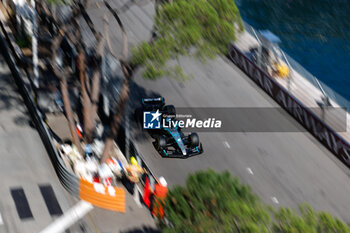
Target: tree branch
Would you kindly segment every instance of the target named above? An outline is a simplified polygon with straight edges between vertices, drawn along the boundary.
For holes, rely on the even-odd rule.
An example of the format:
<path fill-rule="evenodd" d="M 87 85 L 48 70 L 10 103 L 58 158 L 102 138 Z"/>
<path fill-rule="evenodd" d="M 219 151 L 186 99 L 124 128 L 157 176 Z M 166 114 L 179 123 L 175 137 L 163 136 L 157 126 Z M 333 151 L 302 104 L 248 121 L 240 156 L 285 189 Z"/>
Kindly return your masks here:
<path fill-rule="evenodd" d="M 122 60 L 125 61 L 127 60 L 128 54 L 128 40 L 126 32 L 124 26 L 115 10 L 113 9 L 112 8 L 106 0 L 104 0 L 104 3 L 107 8 L 112 14 L 117 21 L 120 28 L 122 32 L 123 45 L 122 56 L 123 54 Z"/>
<path fill-rule="evenodd" d="M 59 71 L 58 67 L 57 66 L 57 53 L 60 43 L 61 43 L 64 36 L 65 27 L 64 25 L 63 30 L 60 30 L 58 37 L 56 37 L 53 43 L 52 48 L 53 53 L 52 58 L 52 65 L 54 73 L 58 78 L 60 81 L 61 92 L 67 118 L 72 139 L 73 143 L 77 148 L 80 153 L 83 154 L 83 152 L 79 138 L 76 131 L 75 120 L 74 122 L 73 113 L 69 97 L 68 89 L 67 85 L 67 81 L 63 72 Z"/>
<path fill-rule="evenodd" d="M 92 105 L 92 116 L 93 120 L 96 120 L 97 119 L 97 115 L 98 103 L 100 92 L 100 82 L 102 74 L 101 73 L 101 69 L 97 68 L 94 72 L 93 74 L 92 85 L 91 97 Z M 101 36 L 100 36 L 98 41 L 97 52 L 97 57 L 96 61 L 98 66 L 101 66 L 101 60 L 104 55 L 105 42 L 105 38 Z"/>
<path fill-rule="evenodd" d="M 79 51 L 79 56 L 78 54 L 79 62 L 79 77 L 80 81 L 81 91 L 83 102 L 83 111 L 84 131 L 84 137 L 85 141 L 87 144 L 91 144 L 93 140 L 93 135 L 95 127 L 94 121 L 93 121 L 92 117 L 91 106 L 91 102 L 89 96 L 87 92 L 86 85 L 85 81 L 86 79 L 85 58 L 85 54 L 82 48 L 80 46 Z"/>
<path fill-rule="evenodd" d="M 124 116 L 125 109 L 127 105 L 129 97 L 130 81 L 131 77 L 125 65 L 123 63 L 122 65 L 123 72 L 124 74 L 124 78 L 122 86 L 122 89 L 119 102 L 116 109 L 115 113 L 114 113 L 110 127 L 110 132 L 106 139 L 105 143 L 105 147 L 101 158 L 100 163 L 104 163 L 111 155 L 112 149 L 113 151 L 114 140 L 116 139 L 118 131 L 119 131 L 120 125 Z"/>

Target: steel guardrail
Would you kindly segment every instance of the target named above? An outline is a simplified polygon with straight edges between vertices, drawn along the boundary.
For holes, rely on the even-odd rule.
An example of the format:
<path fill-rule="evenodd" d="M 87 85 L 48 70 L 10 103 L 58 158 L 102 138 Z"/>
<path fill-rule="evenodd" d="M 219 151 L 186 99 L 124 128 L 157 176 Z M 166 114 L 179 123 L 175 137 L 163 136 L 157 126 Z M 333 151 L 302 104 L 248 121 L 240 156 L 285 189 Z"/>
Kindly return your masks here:
<path fill-rule="evenodd" d="M 40 112 L 37 108 L 35 104 L 32 96 L 27 88 L 23 79 L 22 79 L 20 71 L 16 64 L 14 59 L 10 53 L 4 37 L 0 34 L 0 44 L 1 52 L 11 72 L 15 82 L 26 106 L 33 122 L 36 128 L 37 129 L 46 149 L 61 183 L 71 194 L 77 197 L 79 196 L 79 178 L 74 174 L 67 169 L 64 164 L 52 142 L 52 139 L 47 127 L 42 118 Z"/>
<path fill-rule="evenodd" d="M 286 58 L 286 60 L 295 72 L 299 73 L 302 77 L 309 81 L 314 87 L 321 91 L 324 96 L 327 96 L 337 103 L 339 106 L 345 108 L 347 112 L 350 112 L 350 101 L 349 101 L 342 96 L 342 95 L 335 91 L 319 79 L 312 74 L 294 59 L 281 49 Z M 244 21 L 244 25 L 245 29 L 249 34 L 258 39 L 257 37 L 256 30 L 251 25 Z"/>
<path fill-rule="evenodd" d="M 152 188 L 154 184 L 159 182 L 157 177 L 145 161 L 144 157 L 138 148 L 134 141 L 134 139 L 130 138 L 129 152 L 130 156 L 134 156 L 138 162 L 140 166 L 146 170 L 146 175 L 145 173 L 141 180 L 141 184 L 144 185 L 144 182 L 147 175 L 150 180 L 150 181 Z M 128 153 L 126 153 L 125 143 L 126 145 L 125 128 L 121 126 L 117 136 L 116 141 L 118 145 L 124 156 Z"/>
<path fill-rule="evenodd" d="M 61 183 L 66 190 L 75 197 L 79 197 L 80 193 L 80 181 L 79 177 L 67 169 L 63 161 L 59 155 L 57 150 L 53 143 L 51 134 L 48 128 L 42 118 L 40 112 L 37 108 L 32 96 L 27 88 L 24 81 L 21 76 L 20 71 L 16 64 L 14 59 L 10 53 L 7 45 L 5 40 L 1 34 L 0 36 L 0 47 L 4 58 L 10 69 L 19 91 L 22 97 L 32 119 L 37 129 L 46 149 L 51 160 L 54 166 L 55 171 Z M 143 157 L 132 141 L 130 141 L 130 154 L 134 155 L 138 161 L 141 167 L 147 171 L 146 175 L 142 177 L 141 184 L 144 185 L 144 181 L 146 176 L 148 176 L 150 180 L 152 186 L 158 181 L 157 177 L 153 173 L 145 161 Z M 118 134 L 119 138 L 123 138 L 125 143 L 125 133 Z M 123 153 L 125 156 L 125 151 Z M 124 129 L 123 127 L 120 128 Z"/>
<path fill-rule="evenodd" d="M 346 165 L 350 168 L 350 143 L 331 128 L 331 127 L 308 108 L 298 99 L 275 80 L 252 61 L 237 47 L 232 43 L 228 49 L 230 59 L 245 73 L 273 99 L 303 126 L 318 140 L 335 155 Z"/>
<path fill-rule="evenodd" d="M 0 36 L 0 45 L 1 51 L 11 71 L 13 77 L 20 93 L 28 110 L 32 120 L 36 128 L 47 151 L 56 173 L 63 187 L 72 195 L 76 197 L 90 202 L 94 205 L 103 208 L 121 212 L 125 212 L 125 193 L 123 189 L 111 186 L 107 187 L 101 184 L 97 184 L 101 188 L 96 191 L 96 184 L 80 179 L 77 175 L 71 172 L 65 165 L 53 143 L 53 139 L 49 130 L 42 118 L 41 114 L 35 104 L 32 96 L 26 86 L 24 81 L 21 76 L 19 69 L 16 65 L 13 58 L 9 52 L 7 45 L 1 34 Z M 111 187 L 113 191 L 111 194 Z"/>

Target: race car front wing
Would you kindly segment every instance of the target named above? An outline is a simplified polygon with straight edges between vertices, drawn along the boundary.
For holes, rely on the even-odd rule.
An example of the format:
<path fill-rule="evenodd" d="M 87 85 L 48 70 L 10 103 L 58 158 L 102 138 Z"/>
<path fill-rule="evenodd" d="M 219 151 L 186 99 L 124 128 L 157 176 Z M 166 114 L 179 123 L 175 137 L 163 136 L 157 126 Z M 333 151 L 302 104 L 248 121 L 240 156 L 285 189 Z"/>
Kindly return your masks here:
<path fill-rule="evenodd" d="M 199 146 L 188 148 L 186 150 L 186 155 L 185 155 L 177 150 L 170 150 L 167 148 L 165 148 L 159 151 L 159 152 L 163 157 L 176 158 L 186 158 L 201 154 L 203 153 L 203 147 L 201 142 L 199 145 Z"/>

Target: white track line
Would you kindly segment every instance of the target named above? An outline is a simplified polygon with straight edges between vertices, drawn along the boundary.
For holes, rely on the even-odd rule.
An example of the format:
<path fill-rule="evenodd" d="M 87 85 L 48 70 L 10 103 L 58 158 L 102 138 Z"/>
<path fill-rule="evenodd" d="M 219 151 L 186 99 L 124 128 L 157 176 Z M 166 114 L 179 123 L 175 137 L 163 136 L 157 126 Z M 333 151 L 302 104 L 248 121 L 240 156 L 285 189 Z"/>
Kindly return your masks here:
<path fill-rule="evenodd" d="M 1 213 L 0 214 L 0 225 L 3 225 L 4 224 L 3 219 Z"/>
<path fill-rule="evenodd" d="M 254 174 L 251 168 L 247 167 L 246 170 L 247 170 L 249 174 L 254 175 Z"/>
<path fill-rule="evenodd" d="M 223 142 L 226 148 L 230 148 L 230 146 L 228 142 L 226 141 Z"/>
<path fill-rule="evenodd" d="M 279 202 L 277 198 L 275 197 L 271 197 L 271 199 L 275 204 L 279 204 Z"/>
<path fill-rule="evenodd" d="M 43 230 L 42 229 L 41 233 L 59 233 L 63 232 L 76 222 L 82 218 L 86 214 L 93 209 L 93 205 L 88 202 L 81 200 L 75 205 L 65 213 L 65 214 L 58 218 Z"/>

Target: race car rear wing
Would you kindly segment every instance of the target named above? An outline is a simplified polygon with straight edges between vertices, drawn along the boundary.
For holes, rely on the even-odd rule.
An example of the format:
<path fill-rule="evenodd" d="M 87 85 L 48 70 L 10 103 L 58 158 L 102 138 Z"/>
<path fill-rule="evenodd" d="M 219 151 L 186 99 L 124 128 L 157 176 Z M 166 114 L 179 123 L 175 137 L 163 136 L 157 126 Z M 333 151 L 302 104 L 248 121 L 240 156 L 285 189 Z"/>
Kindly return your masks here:
<path fill-rule="evenodd" d="M 142 98 L 142 104 L 145 105 L 164 105 L 165 103 L 165 101 L 163 97 L 158 97 L 154 98 Z"/>

